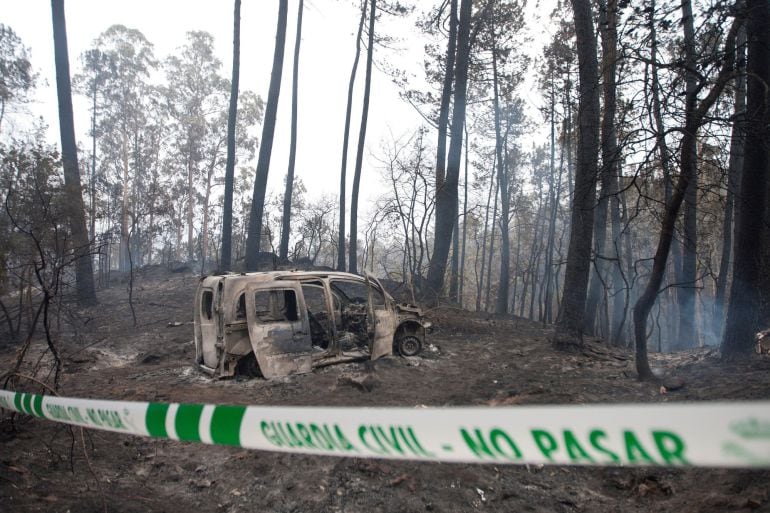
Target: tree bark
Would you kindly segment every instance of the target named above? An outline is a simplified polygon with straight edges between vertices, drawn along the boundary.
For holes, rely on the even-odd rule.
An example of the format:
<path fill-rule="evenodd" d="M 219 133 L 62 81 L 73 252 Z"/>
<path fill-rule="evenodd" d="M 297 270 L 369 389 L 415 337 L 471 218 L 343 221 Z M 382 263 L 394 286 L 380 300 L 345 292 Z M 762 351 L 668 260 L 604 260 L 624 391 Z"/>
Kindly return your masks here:
<path fill-rule="evenodd" d="M 341 169 L 339 204 L 339 229 L 337 253 L 337 271 L 345 271 L 346 267 L 345 239 L 346 225 L 345 219 L 346 209 L 345 205 L 347 157 L 349 142 L 350 126 L 354 85 L 360 56 L 361 38 L 366 15 L 367 7 L 366 0 L 362 0 L 361 12 L 356 39 L 356 51 L 349 81 L 347 100 L 346 115 L 343 142 Z"/>
<path fill-rule="evenodd" d="M 260 248 L 265 196 L 276 121 L 281 82 L 287 22 L 288 0 L 279 0 L 278 18 L 273 63 L 260 147 L 249 220 L 249 225 L 246 244 L 246 271 L 256 271 L 258 266 L 258 254 Z"/>
<path fill-rule="evenodd" d="M 89 232 L 94 245 L 94 249 L 97 249 L 96 244 L 96 169 L 97 137 L 96 125 L 97 115 L 97 81 L 94 77 L 92 96 L 92 121 L 91 125 L 92 137 L 92 148 L 89 199 L 90 214 L 89 219 L 90 227 Z"/>
<path fill-rule="evenodd" d="M 461 308 L 463 307 L 463 298 L 465 278 L 466 245 L 467 233 L 467 223 L 468 201 L 468 166 L 469 162 L 468 147 L 467 125 L 464 126 L 465 136 L 464 144 L 465 148 L 464 157 L 464 198 L 462 215 L 463 215 L 462 241 L 459 279 L 458 302 Z"/>
<path fill-rule="evenodd" d="M 288 261 L 288 249 L 291 226 L 291 207 L 294 177 L 297 140 L 298 83 L 299 60 L 302 30 L 302 20 L 304 0 L 299 0 L 297 19 L 293 67 L 292 100 L 291 128 L 289 160 L 284 195 L 281 239 L 279 249 L 279 258 L 283 261 Z"/>
<path fill-rule="evenodd" d="M 443 82 L 438 124 L 438 134 L 436 168 L 436 190 L 443 186 L 446 163 L 446 145 L 449 114 L 452 92 L 453 74 L 456 54 L 457 32 L 457 16 L 458 0 L 450 0 L 450 10 L 449 29 L 445 69 L 445 74 Z"/>
<path fill-rule="evenodd" d="M 187 170 L 188 199 L 187 206 L 187 258 L 188 262 L 192 262 L 195 258 L 194 251 L 194 201 L 197 191 L 194 184 L 194 177 L 195 165 L 192 156 L 192 134 L 188 134 L 188 149 Z M 135 176 L 138 177 L 137 170 L 135 170 Z M 129 253 L 129 258 L 132 258 Z"/>
<path fill-rule="evenodd" d="M 682 260 L 681 275 L 678 281 L 681 285 L 676 292 L 679 305 L 679 333 L 671 347 L 679 349 L 697 346 L 696 310 L 695 306 L 697 273 L 697 192 L 698 184 L 697 161 L 697 133 L 700 123 L 693 123 L 693 117 L 697 104 L 697 95 L 698 81 L 696 65 L 694 21 L 691 0 L 682 0 L 682 20 L 684 36 L 685 70 L 685 128 L 682 138 L 682 150 L 681 161 L 682 173 L 686 173 L 690 177 L 685 194 L 684 205 Z"/>
<path fill-rule="evenodd" d="M 599 118 L 599 93 L 596 37 L 590 0 L 572 0 L 575 21 L 579 69 L 579 101 L 578 118 L 579 136 L 575 176 L 574 197 L 571 216 L 570 238 L 565 275 L 564 287 L 555 341 L 557 346 L 582 345 L 582 332 L 589 275 L 593 229 L 594 206 L 596 198 L 595 187 L 598 168 Z"/>
<path fill-rule="evenodd" d="M 740 191 L 739 213 L 736 224 L 736 242 L 732 284 L 726 322 L 725 335 L 722 344 L 722 359 L 727 360 L 748 358 L 754 347 L 754 334 L 765 326 L 760 325 L 762 294 L 760 286 L 763 279 L 763 257 L 768 245 L 766 223 L 768 187 L 770 183 L 770 99 L 767 92 L 770 81 L 770 4 L 765 0 L 746 0 L 748 53 L 747 62 L 746 141 Z"/>
<path fill-rule="evenodd" d="M 482 239 L 481 271 L 477 286 L 476 309 L 477 312 L 481 310 L 481 296 L 483 289 L 486 267 L 487 240 L 490 214 L 490 208 L 492 201 L 492 195 L 495 190 L 496 179 L 494 174 L 490 174 L 490 185 L 486 204 L 483 234 Z M 493 165 L 493 168 L 496 163 L 496 154 L 495 154 Z"/>
<path fill-rule="evenodd" d="M 553 87 L 553 76 L 552 78 L 550 96 L 550 158 L 549 181 L 550 211 L 545 260 L 544 278 L 545 286 L 545 308 L 543 322 L 549 324 L 553 322 L 553 296 L 554 287 L 553 254 L 555 245 L 556 223 L 558 215 L 561 194 L 564 152 L 563 148 L 560 156 L 561 160 L 559 167 L 558 176 L 556 176 L 555 161 L 556 127 L 555 114 L 555 91 Z"/>
<path fill-rule="evenodd" d="M 233 52 L 233 57 L 230 100 L 228 116 L 227 141 L 227 153 L 222 227 L 222 242 L 220 267 L 223 272 L 230 271 L 232 262 L 232 211 L 234 180 L 237 109 L 239 86 L 240 56 L 240 16 L 241 0 L 235 0 L 234 7 Z"/>
<path fill-rule="evenodd" d="M 458 29 L 458 46 L 455 67 L 455 87 L 453 100 L 454 104 L 446 175 L 443 187 L 436 191 L 436 199 L 434 241 L 434 250 L 430 262 L 427 280 L 428 294 L 437 300 L 443 288 L 452 230 L 457 213 L 458 184 L 463 140 L 463 128 L 465 121 L 467 83 L 468 79 L 468 66 L 470 50 L 470 25 L 472 0 L 462 0 L 460 6 L 460 15 Z"/>
<path fill-rule="evenodd" d="M 739 31 L 736 44 L 737 56 L 737 75 L 735 91 L 734 123 L 732 128 L 727 188 L 723 221 L 723 235 L 721 257 L 719 272 L 716 282 L 712 327 L 712 335 L 717 339 L 721 339 L 725 316 L 725 299 L 727 287 L 728 276 L 732 267 L 732 254 L 734 221 L 734 207 L 735 199 L 738 195 L 738 187 L 743 166 L 745 145 L 745 134 L 744 119 L 746 107 L 746 28 L 744 24 Z"/>
<path fill-rule="evenodd" d="M 74 119 L 73 115 L 65 14 L 63 0 L 52 0 L 52 22 L 53 26 L 56 78 L 63 166 L 65 183 L 66 209 L 70 227 L 75 258 L 76 292 L 78 303 L 83 306 L 90 306 L 96 304 L 96 299 L 89 239 L 85 217 L 85 209 L 83 200 L 74 127 Z"/>
<path fill-rule="evenodd" d="M 455 220 L 452 235 L 452 252 L 450 276 L 449 291 L 449 297 L 451 301 L 458 302 L 459 269 L 460 265 L 459 255 L 460 251 L 459 234 L 459 214 Z M 459 193 L 458 195 L 458 214 L 459 212 Z"/>
<path fill-rule="evenodd" d="M 127 272 L 129 268 L 128 256 L 129 234 L 129 223 L 128 219 L 129 215 L 129 172 L 128 155 L 127 130 L 124 125 L 122 135 L 121 148 L 122 170 L 123 171 L 122 182 L 120 220 L 121 225 L 120 230 L 119 257 L 119 267 L 120 271 Z"/>
<path fill-rule="evenodd" d="M 594 223 L 594 268 L 587 298 L 584 325 L 584 332 L 596 335 L 597 312 L 602 294 L 603 283 L 607 283 L 607 266 L 605 258 L 605 251 L 608 211 L 612 188 L 618 166 L 618 156 L 617 137 L 615 127 L 616 91 L 617 0 L 599 0 L 599 21 L 601 30 L 602 64 L 603 114 L 601 121 L 601 146 L 602 162 L 600 174 L 601 188 Z"/>
<path fill-rule="evenodd" d="M 651 0 L 648 21 L 650 28 L 650 49 L 651 69 L 652 113 L 655 123 L 655 130 L 656 144 L 663 176 L 664 198 L 666 205 L 671 201 L 673 183 L 671 165 L 671 155 L 666 138 L 666 129 L 663 118 L 660 85 L 658 74 L 658 48 L 656 24 L 656 5 L 655 0 Z M 681 248 L 678 239 L 673 239 L 671 248 L 673 268 L 675 277 L 674 282 L 679 284 L 681 276 Z M 666 292 L 671 300 L 671 309 L 679 308 L 675 302 L 677 287 L 671 287 Z M 676 333 L 678 329 L 677 323 L 672 320 L 669 325 L 672 332 L 671 339 L 677 339 Z"/>
<path fill-rule="evenodd" d="M 494 201 L 491 219 L 491 230 L 489 240 L 490 240 L 486 270 L 487 270 L 485 299 L 484 304 L 484 311 L 489 313 L 491 290 L 492 266 L 494 255 L 494 248 L 496 225 L 498 206 L 498 195 L 500 191 L 499 181 L 497 180 L 494 195 Z"/>
<path fill-rule="evenodd" d="M 672 243 L 675 224 L 691 177 L 690 173 L 695 172 L 696 166 L 687 164 L 686 159 L 691 158 L 692 153 L 683 141 L 681 153 L 682 163 L 682 170 L 669 202 L 667 203 L 662 222 L 652 269 L 649 280 L 633 309 L 634 331 L 636 350 L 636 366 L 639 379 L 645 380 L 654 379 L 647 357 L 647 319 L 654 304 L 664 276 L 667 259 Z M 688 116 L 688 125 L 684 129 L 684 135 L 691 134 L 693 142 L 697 132 L 697 128 L 708 111 L 720 95 L 731 75 L 735 58 L 735 40 L 739 22 L 735 21 L 730 29 L 725 41 L 725 58 L 716 81 L 707 95 Z"/>
<path fill-rule="evenodd" d="M 493 89 L 495 116 L 495 127 L 498 181 L 499 185 L 501 202 L 501 258 L 498 291 L 495 309 L 495 314 L 507 314 L 510 277 L 510 237 L 509 230 L 510 208 L 510 199 L 507 167 L 503 160 L 506 152 L 501 131 L 499 87 L 496 47 L 493 46 L 492 52 L 493 74 Z M 507 141 L 507 132 L 505 140 Z"/>
<path fill-rule="evenodd" d="M 358 200 L 366 133 L 368 121 L 368 113 L 370 97 L 372 68 L 373 62 L 374 32 L 376 13 L 376 0 L 370 0 L 369 27 L 366 68 L 363 103 L 354 174 L 351 196 L 350 231 L 348 248 L 349 256 L 348 268 L 350 273 L 357 273 L 357 232 Z"/>

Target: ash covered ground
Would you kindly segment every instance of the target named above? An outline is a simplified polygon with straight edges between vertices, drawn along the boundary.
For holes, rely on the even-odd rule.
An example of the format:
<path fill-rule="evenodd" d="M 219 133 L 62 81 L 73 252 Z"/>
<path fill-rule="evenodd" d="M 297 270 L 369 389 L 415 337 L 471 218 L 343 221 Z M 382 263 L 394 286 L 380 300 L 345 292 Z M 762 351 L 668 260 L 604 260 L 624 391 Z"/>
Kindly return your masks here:
<path fill-rule="evenodd" d="M 82 431 L 48 421 L 4 413 L 0 435 L 0 510 L 19 512 L 161 511 L 232 512 L 260 510 L 282 512 L 462 512 L 469 511 L 602 512 L 607 511 L 654 512 L 770 511 L 770 471 L 710 469 L 630 468 L 419 463 L 326 456 L 304 456 L 143 438 L 96 431 Z M 59 393 L 66 396 L 129 400 L 268 405 L 350 406 L 490 406 L 538 404 L 647 403 L 770 398 L 770 359 L 762 357 L 745 364 L 722 365 L 713 351 L 702 349 L 652 357 L 652 364 L 684 381 L 683 388 L 663 394 L 659 384 L 637 382 L 631 353 L 591 341 L 581 354 L 556 352 L 549 342 L 550 328 L 522 319 L 502 320 L 444 307 L 427 312 L 436 327 L 421 357 L 389 357 L 374 363 L 358 362 L 319 368 L 308 374 L 273 380 L 213 380 L 193 367 L 192 302 L 197 276 L 155 268 L 139 272 L 133 287 L 137 324 L 134 328 L 124 284 L 100 292 L 98 308 L 82 310 L 58 337 L 64 366 Z M 0 365 L 7 370 L 15 359 L 14 347 L 0 353 Z M 34 344 L 26 361 L 35 362 L 44 349 L 43 342 Z"/>

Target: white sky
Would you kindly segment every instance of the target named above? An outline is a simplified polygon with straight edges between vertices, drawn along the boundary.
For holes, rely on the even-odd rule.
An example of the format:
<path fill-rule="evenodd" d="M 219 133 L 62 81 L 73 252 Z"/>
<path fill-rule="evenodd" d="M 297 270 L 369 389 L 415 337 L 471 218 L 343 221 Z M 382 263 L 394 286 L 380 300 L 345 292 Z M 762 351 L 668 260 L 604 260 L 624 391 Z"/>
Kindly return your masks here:
<path fill-rule="evenodd" d="M 306 0 L 300 61 L 299 121 L 296 172 L 313 195 L 324 193 L 337 195 L 348 81 L 354 55 L 355 33 L 360 13 L 351 1 Z M 205 0 L 133 0 L 129 1 L 67 0 L 65 4 L 71 73 L 76 73 L 80 54 L 92 46 L 94 39 L 111 25 L 119 23 L 140 30 L 154 46 L 156 58 L 163 59 L 185 43 L 185 32 L 192 30 L 205 30 L 214 36 L 216 54 L 223 64 L 221 74 L 230 78 L 232 58 L 233 1 Z M 49 126 L 49 140 L 59 143 L 50 0 L 3 1 L 0 10 L 0 21 L 10 26 L 30 49 L 33 66 L 48 84 L 39 86 L 30 109 L 34 114 L 42 115 Z M 241 11 L 241 51 L 240 90 L 253 90 L 266 100 L 274 47 L 278 1 L 244 0 Z M 376 152 L 382 139 L 417 127 L 421 120 L 411 107 L 399 100 L 398 92 L 387 77 L 374 69 L 362 186 L 363 198 L 375 199 L 378 195 L 379 174 L 369 153 Z M 273 190 L 280 190 L 287 170 L 290 124 L 292 67 L 297 3 L 290 0 L 283 78 L 276 132 L 271 161 L 269 187 Z M 360 118 L 365 61 L 362 54 L 354 99 L 348 173 L 352 177 Z M 76 134 L 81 145 L 87 142 L 89 123 L 87 102 L 74 94 Z"/>
<path fill-rule="evenodd" d="M 306 0 L 300 63 L 299 124 L 296 172 L 306 185 L 310 195 L 338 194 L 341 151 L 348 80 L 354 55 L 355 35 L 360 11 L 352 0 Z M 71 73 L 77 72 L 80 54 L 92 46 L 94 39 L 111 25 L 118 23 L 141 31 L 154 46 L 156 58 L 163 59 L 185 43 L 185 32 L 192 30 L 204 30 L 214 35 L 216 56 L 223 62 L 222 76 L 230 77 L 232 58 L 233 1 L 195 0 L 66 0 L 65 4 Z M 30 49 L 32 63 L 42 79 L 30 108 L 34 114 L 43 116 L 49 127 L 49 141 L 59 143 L 50 4 L 48 0 L 0 0 L 0 21 L 10 26 Z M 361 212 L 366 214 L 371 203 L 379 196 L 381 187 L 377 162 L 370 154 L 378 153 L 383 140 L 410 133 L 422 123 L 420 116 L 398 96 L 398 92 L 387 76 L 374 68 L 362 184 Z M 251 90 L 266 99 L 274 46 L 278 2 L 273 0 L 244 0 L 241 12 L 241 90 Z M 282 89 L 270 169 L 269 190 L 281 190 L 288 162 L 290 102 L 297 1 L 291 0 L 289 9 Z M 390 60 L 420 75 L 424 42 L 415 40 L 413 18 L 383 27 L 390 34 L 405 36 L 402 53 L 389 55 Z M 362 54 L 354 98 L 348 166 L 348 205 L 359 128 L 365 61 Z M 75 94 L 74 101 L 76 135 L 80 144 L 87 146 L 89 122 L 87 100 Z M 538 41 L 543 39 L 544 24 L 533 17 L 546 17 L 551 10 L 542 8 L 537 0 L 530 0 L 528 21 L 535 22 L 530 28 Z M 531 106 L 540 99 L 526 84 L 521 94 Z M 415 1 L 418 12 L 435 4 L 433 0 Z"/>

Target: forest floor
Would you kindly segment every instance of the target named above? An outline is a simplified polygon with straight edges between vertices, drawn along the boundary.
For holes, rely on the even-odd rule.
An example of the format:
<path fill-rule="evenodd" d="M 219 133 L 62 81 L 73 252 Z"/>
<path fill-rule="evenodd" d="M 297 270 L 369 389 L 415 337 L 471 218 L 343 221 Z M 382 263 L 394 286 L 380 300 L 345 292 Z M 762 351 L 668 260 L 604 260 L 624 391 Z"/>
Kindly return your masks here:
<path fill-rule="evenodd" d="M 617 468 L 555 466 L 511 466 L 410 462 L 296 455 L 143 438 L 98 431 L 81 432 L 46 420 L 17 416 L 11 432 L 7 413 L 0 430 L 0 510 L 76 512 L 107 511 L 159 511 L 234 512 L 243 511 L 316 512 L 530 511 L 535 512 L 659 512 L 770 511 L 770 471 L 713 469 Z M 195 368 L 191 304 L 198 278 L 190 274 L 174 274 L 155 268 L 139 272 L 133 292 L 138 324 L 134 327 L 123 284 L 99 292 L 99 307 L 81 311 L 78 332 L 61 337 L 64 366 L 60 393 L 65 396 L 129 400 L 251 404 L 258 405 L 432 406 L 660 402 L 770 398 L 770 358 L 761 357 L 742 365 L 721 365 L 716 354 L 705 349 L 651 356 L 652 364 L 684 380 L 684 388 L 663 393 L 659 385 L 637 382 L 631 353 L 592 342 L 582 354 L 554 352 L 549 342 L 550 328 L 525 320 L 497 320 L 446 307 L 428 313 L 436 328 L 423 355 L 415 358 L 387 357 L 373 364 L 351 363 L 316 369 L 312 373 L 275 380 L 213 380 Z M 0 369 L 8 369 L 16 354 L 7 349 L 0 353 Z M 356 386 L 367 376 L 367 387 Z M 32 349 L 42 353 L 42 344 Z"/>

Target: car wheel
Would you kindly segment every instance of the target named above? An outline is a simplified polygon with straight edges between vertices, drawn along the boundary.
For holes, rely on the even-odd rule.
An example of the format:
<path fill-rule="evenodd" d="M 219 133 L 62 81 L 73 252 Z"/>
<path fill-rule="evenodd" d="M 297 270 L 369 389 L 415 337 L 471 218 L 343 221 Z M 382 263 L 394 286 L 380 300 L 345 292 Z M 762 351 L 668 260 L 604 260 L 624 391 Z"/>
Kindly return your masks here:
<path fill-rule="evenodd" d="M 406 335 L 399 338 L 397 344 L 398 351 L 401 356 L 415 356 L 421 351 L 422 347 L 422 342 L 417 336 L 411 335 Z"/>

